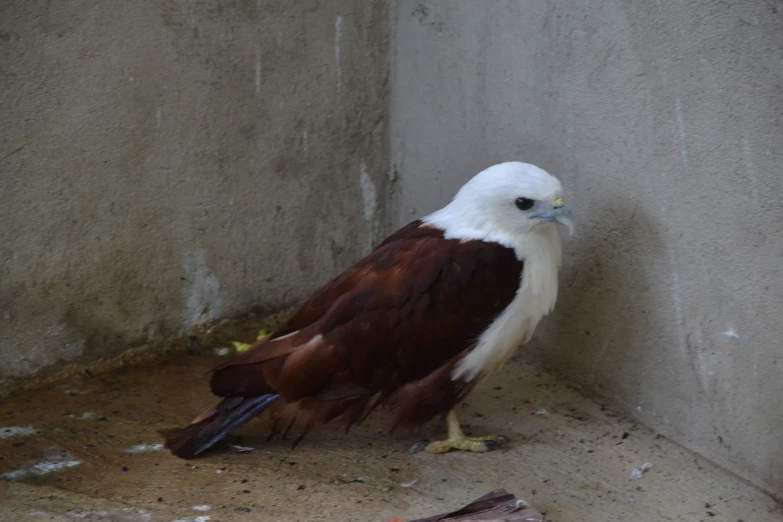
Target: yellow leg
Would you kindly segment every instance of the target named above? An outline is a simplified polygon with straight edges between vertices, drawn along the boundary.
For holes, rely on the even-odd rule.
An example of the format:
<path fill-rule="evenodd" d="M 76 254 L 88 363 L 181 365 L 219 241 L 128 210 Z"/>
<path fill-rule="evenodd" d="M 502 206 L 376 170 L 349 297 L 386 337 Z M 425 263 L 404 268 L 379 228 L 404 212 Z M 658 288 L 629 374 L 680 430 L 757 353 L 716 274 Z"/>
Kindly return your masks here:
<path fill-rule="evenodd" d="M 455 412 L 452 409 L 447 416 L 448 436 L 447 440 L 428 442 L 430 441 L 421 441 L 417 443 L 411 448 L 410 452 L 413 453 L 422 449 L 428 453 L 435 454 L 442 454 L 454 450 L 468 451 L 481 453 L 489 451 L 494 448 L 499 447 L 506 441 L 505 437 L 499 436 L 471 437 L 466 437 L 461 428 Z"/>

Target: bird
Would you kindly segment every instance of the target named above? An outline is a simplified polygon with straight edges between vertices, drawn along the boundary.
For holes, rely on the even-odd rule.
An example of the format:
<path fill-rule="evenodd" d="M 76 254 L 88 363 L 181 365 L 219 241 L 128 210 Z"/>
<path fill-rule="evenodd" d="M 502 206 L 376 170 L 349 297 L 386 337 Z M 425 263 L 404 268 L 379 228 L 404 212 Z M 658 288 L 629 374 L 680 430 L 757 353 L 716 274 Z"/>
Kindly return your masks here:
<path fill-rule="evenodd" d="M 540 320 L 555 308 L 562 248 L 556 224 L 564 225 L 572 235 L 575 221 L 563 199 L 561 182 L 547 171 L 528 163 L 512 161 L 490 166 L 467 181 L 445 207 L 407 224 L 383 240 L 367 255 L 316 291 L 284 324 L 237 357 L 212 369 L 210 391 L 222 400 L 199 415 L 186 428 L 162 431 L 167 449 L 182 459 L 195 459 L 246 422 L 269 410 L 273 434 L 287 435 L 294 425 L 299 433 L 295 445 L 313 429 L 337 419 L 344 422 L 346 430 L 363 421 L 380 405 L 391 415 L 390 429 L 419 427 L 437 417 L 447 420 L 448 437 L 438 441 L 420 441 L 411 449 L 439 455 L 455 450 L 482 453 L 496 448 L 506 440 L 502 436 L 466 437 L 454 409 L 472 390 L 506 362 L 530 338 Z"/>

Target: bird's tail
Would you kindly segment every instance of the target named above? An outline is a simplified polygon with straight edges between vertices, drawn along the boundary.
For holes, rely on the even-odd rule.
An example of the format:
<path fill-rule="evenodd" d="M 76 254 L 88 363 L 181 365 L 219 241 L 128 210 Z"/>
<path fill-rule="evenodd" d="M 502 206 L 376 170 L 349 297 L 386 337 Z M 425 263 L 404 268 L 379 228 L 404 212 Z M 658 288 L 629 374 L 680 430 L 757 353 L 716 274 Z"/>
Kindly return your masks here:
<path fill-rule="evenodd" d="M 184 459 L 192 459 L 198 456 L 236 429 L 264 411 L 279 398 L 279 394 L 266 394 L 252 397 L 232 397 L 226 398 L 212 408 L 204 412 L 195 419 L 190 426 L 179 430 L 170 430 L 160 432 L 166 439 L 165 447 L 175 455 Z"/>

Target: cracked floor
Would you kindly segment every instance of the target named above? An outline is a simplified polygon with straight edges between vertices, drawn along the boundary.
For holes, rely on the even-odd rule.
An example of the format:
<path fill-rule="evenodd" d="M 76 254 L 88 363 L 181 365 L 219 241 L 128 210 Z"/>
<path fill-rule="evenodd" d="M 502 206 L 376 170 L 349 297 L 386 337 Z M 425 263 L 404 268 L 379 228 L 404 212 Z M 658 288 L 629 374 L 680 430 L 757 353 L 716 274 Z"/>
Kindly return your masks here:
<path fill-rule="evenodd" d="M 257 419 L 236 432 L 230 443 L 253 450 L 242 452 L 227 445 L 201 459 L 185 462 L 159 450 L 157 430 L 184 424 L 213 401 L 207 389 L 207 370 L 224 358 L 208 346 L 193 353 L 164 356 L 157 363 L 123 367 L 107 373 L 82 375 L 9 397 L 0 402 L 0 484 L 0 519 L 5 522 L 97 520 L 122 521 L 370 521 L 409 520 L 455 509 L 492 490 L 503 487 L 557 521 L 691 521 L 762 522 L 783 520 L 783 508 L 763 492 L 616 413 L 578 394 L 562 382 L 521 361 L 514 361 L 476 391 L 459 412 L 467 434 L 503 433 L 512 440 L 503 449 L 484 454 L 452 453 L 444 455 L 408 454 L 407 450 L 417 439 L 443 436 L 443 424 L 433 423 L 418 433 L 386 434 L 383 411 L 376 412 L 368 422 L 344 435 L 338 425 L 311 434 L 293 451 L 290 441 L 266 438 L 267 423 Z M 647 461 L 653 465 L 639 479 L 631 479 L 631 472 Z"/>

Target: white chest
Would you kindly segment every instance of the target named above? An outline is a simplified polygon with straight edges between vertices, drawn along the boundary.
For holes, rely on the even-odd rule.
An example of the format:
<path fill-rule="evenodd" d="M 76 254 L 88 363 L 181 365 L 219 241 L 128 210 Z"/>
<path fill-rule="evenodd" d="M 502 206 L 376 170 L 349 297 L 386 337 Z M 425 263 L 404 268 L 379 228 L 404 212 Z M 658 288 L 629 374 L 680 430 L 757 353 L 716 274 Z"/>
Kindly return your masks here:
<path fill-rule="evenodd" d="M 560 248 L 559 237 L 553 225 L 545 224 L 514 243 L 517 256 L 524 261 L 523 274 L 515 298 L 482 334 L 476 346 L 459 364 L 454 370 L 452 378 L 470 380 L 487 375 L 502 365 L 516 350 L 521 344 L 529 340 L 540 320 L 554 308 L 558 290 L 558 270 L 560 262 Z"/>

